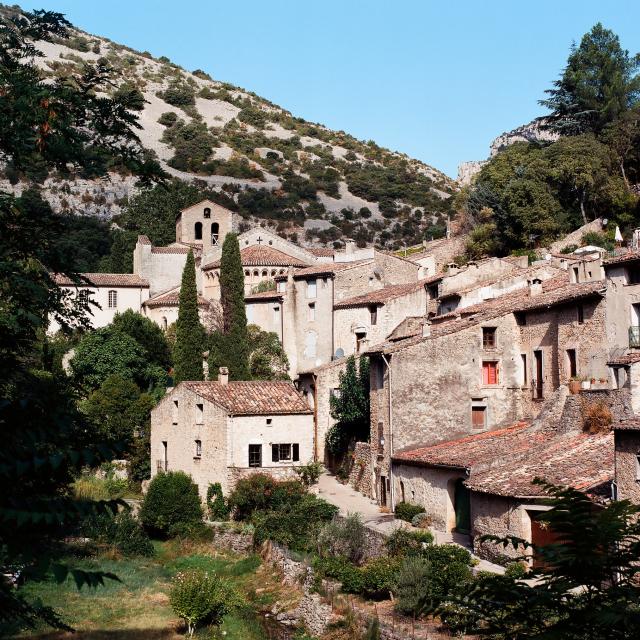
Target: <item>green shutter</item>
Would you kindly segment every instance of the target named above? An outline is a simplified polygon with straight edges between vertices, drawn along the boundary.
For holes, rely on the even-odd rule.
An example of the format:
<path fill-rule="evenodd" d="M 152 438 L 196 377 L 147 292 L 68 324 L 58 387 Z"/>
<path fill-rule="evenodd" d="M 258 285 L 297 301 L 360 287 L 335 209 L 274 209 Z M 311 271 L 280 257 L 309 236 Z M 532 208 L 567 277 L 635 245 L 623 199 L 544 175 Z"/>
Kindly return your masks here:
<path fill-rule="evenodd" d="M 277 444 L 272 444 L 272 461 L 274 462 L 278 462 L 279 460 L 279 445 Z"/>
<path fill-rule="evenodd" d="M 293 445 L 292 443 L 292 457 L 293 461 L 299 461 L 299 445 L 298 443 L 294 443 Z"/>

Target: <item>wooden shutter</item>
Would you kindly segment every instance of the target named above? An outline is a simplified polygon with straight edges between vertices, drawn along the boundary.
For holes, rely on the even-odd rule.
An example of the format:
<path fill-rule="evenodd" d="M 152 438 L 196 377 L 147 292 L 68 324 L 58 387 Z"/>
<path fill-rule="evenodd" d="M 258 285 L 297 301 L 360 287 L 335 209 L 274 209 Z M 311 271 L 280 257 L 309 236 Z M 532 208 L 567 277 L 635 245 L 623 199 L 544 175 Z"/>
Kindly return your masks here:
<path fill-rule="evenodd" d="M 272 461 L 275 462 L 279 462 L 279 445 L 277 444 L 272 444 Z"/>
<path fill-rule="evenodd" d="M 293 445 L 292 443 L 292 460 L 295 461 L 299 461 L 299 445 L 298 443 L 294 443 Z"/>
<path fill-rule="evenodd" d="M 483 362 L 483 385 L 494 385 L 498 384 L 498 367 L 497 362 Z"/>
<path fill-rule="evenodd" d="M 485 428 L 485 407 L 472 407 L 472 428 Z"/>

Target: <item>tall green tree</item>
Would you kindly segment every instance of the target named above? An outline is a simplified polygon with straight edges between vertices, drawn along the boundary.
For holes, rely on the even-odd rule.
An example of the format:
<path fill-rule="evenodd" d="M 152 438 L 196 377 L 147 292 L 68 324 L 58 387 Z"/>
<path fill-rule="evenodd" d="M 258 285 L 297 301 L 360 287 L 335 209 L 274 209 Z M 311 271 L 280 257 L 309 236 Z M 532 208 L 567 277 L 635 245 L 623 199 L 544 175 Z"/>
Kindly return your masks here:
<path fill-rule="evenodd" d="M 125 312 L 116 314 L 111 325 L 116 330 L 125 333 L 133 338 L 145 349 L 147 357 L 152 363 L 167 369 L 171 366 L 171 351 L 165 335 L 160 327 L 153 321 L 139 313 L 132 310 L 126 310 Z"/>
<path fill-rule="evenodd" d="M 68 489 L 69 480 L 85 465 L 95 465 L 111 458 L 119 452 L 90 436 L 90 430 L 77 407 L 74 389 L 58 370 L 46 369 L 38 339 L 52 316 L 65 328 L 87 326 L 87 304 L 56 286 L 51 273 L 64 273 L 79 281 L 71 256 L 60 248 L 67 230 L 63 219 L 36 197 L 22 198 L 0 191 L 0 363 L 3 373 L 0 383 L 0 426 L 4 440 L 0 453 L 0 545 L 3 567 L 21 567 L 23 580 L 37 579 L 53 568 L 56 579 L 65 580 L 69 572 L 50 551 L 47 542 L 64 535 L 87 514 L 118 506 L 74 500 Z M 122 96 L 108 99 L 109 71 L 105 61 L 87 65 L 80 74 L 71 71 L 64 80 L 45 78 L 35 61 L 41 55 L 37 43 L 67 37 L 69 24 L 61 14 L 46 11 L 24 12 L 14 7 L 0 15 L 0 156 L 14 179 L 22 179 L 35 196 L 35 181 L 42 180 L 53 170 L 87 176 L 104 175 L 109 167 L 126 167 L 146 179 L 158 174 L 158 165 L 145 156 L 134 131 L 140 126 Z M 65 626 L 52 610 L 30 600 L 6 580 L 0 580 L 0 622 L 32 626 L 43 620 L 56 626 Z M 108 575 L 73 571 L 77 584 L 99 585 Z"/>
<path fill-rule="evenodd" d="M 189 251 L 183 272 L 179 300 L 179 309 L 176 327 L 176 339 L 173 352 L 174 360 L 174 379 L 176 383 L 187 380 L 203 380 L 203 355 L 205 340 L 205 332 L 199 318 L 194 252 Z"/>
<path fill-rule="evenodd" d="M 585 133 L 600 133 L 606 125 L 612 122 L 637 103 L 640 97 L 640 54 L 631 56 L 627 50 L 622 49 L 618 36 L 598 23 L 582 39 L 578 47 L 573 45 L 565 68 L 560 78 L 553 83 L 553 88 L 546 91 L 549 97 L 539 102 L 552 112 L 547 118 L 550 128 L 564 135 L 575 135 Z"/>
<path fill-rule="evenodd" d="M 220 277 L 221 302 L 223 313 L 223 333 L 224 337 L 221 341 L 220 350 L 221 364 L 228 367 L 230 379 L 235 380 L 247 380 L 251 378 L 249 363 L 249 350 L 246 311 L 244 297 L 244 275 L 237 235 L 233 233 L 228 233 L 225 238 L 222 250 Z"/>
<path fill-rule="evenodd" d="M 356 441 L 368 442 L 370 438 L 370 394 L 369 371 L 369 358 L 361 357 L 357 363 L 355 356 L 350 356 L 347 360 L 345 370 L 339 373 L 339 382 L 338 393 L 331 396 L 330 401 L 331 416 L 336 422 L 327 434 L 326 439 L 327 447 L 332 454 L 339 455 L 345 452 L 351 442 Z"/>

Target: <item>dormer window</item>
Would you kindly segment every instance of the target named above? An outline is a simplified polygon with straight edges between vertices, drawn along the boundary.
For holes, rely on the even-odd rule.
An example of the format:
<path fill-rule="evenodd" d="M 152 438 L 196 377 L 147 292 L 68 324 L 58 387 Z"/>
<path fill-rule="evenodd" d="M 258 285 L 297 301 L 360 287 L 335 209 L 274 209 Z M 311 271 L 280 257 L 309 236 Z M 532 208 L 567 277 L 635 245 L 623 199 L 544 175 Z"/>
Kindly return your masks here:
<path fill-rule="evenodd" d="M 211 209 L 207 207 L 208 208 L 204 208 L 204 210 L 203 214 L 205 219 L 210 219 L 211 215 Z"/>

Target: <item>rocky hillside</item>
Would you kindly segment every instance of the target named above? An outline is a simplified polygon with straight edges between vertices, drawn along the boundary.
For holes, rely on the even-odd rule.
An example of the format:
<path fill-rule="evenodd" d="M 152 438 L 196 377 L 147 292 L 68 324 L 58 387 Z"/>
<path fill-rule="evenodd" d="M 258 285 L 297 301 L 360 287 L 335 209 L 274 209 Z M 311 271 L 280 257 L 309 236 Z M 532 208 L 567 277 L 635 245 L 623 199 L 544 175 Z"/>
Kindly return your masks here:
<path fill-rule="evenodd" d="M 374 241 L 389 246 L 442 234 L 456 183 L 434 168 L 402 154 L 383 149 L 371 141 L 363 142 L 344 132 L 309 123 L 249 91 L 215 80 L 202 70 L 186 71 L 166 58 L 155 59 L 147 52 L 138 52 L 104 38 L 73 30 L 68 38 L 53 43 L 38 41 L 35 46 L 45 54 L 36 61 L 45 77 L 63 77 L 101 59 L 110 64 L 113 90 L 134 91 L 139 98 L 140 139 L 146 148 L 156 154 L 166 172 L 182 181 L 200 181 L 201 186 L 225 191 L 253 216 L 277 219 L 280 227 L 287 226 L 286 209 L 294 210 L 296 232 L 304 228 L 308 242 L 328 242 L 348 233 L 362 244 Z M 132 178 L 115 174 L 103 181 L 49 177 L 44 183 L 44 193 L 56 210 L 109 219 L 117 215 L 136 190 Z M 20 191 L 20 183 L 11 185 L 7 175 L 0 186 Z"/>

